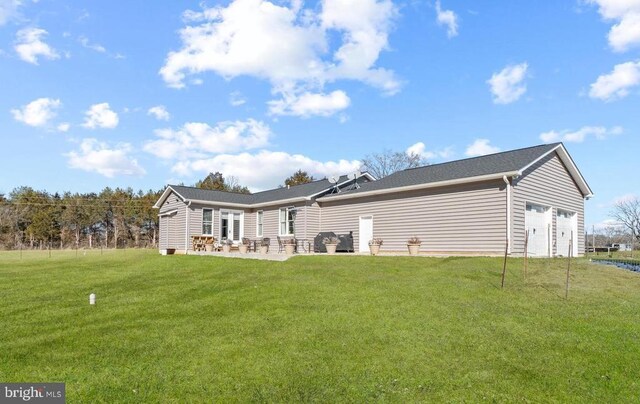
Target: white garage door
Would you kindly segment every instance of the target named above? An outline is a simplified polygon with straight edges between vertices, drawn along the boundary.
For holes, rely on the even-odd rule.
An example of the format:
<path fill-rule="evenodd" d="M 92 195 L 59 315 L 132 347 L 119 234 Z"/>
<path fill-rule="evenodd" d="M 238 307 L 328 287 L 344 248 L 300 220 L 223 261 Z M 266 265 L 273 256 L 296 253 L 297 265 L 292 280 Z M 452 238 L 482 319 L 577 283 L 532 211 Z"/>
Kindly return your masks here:
<path fill-rule="evenodd" d="M 528 255 L 533 256 L 549 256 L 549 230 L 550 226 L 549 213 L 549 208 L 544 206 L 527 203 L 526 205 L 525 224 L 526 231 L 528 231 Z"/>
<path fill-rule="evenodd" d="M 571 241 L 577 233 L 577 229 L 574 228 L 574 217 L 575 213 L 559 209 L 558 208 L 556 216 L 556 255 L 561 256 L 568 256 Z M 574 247 L 571 247 L 573 256 L 575 255 L 575 251 Z M 571 243 L 575 246 L 575 242 Z"/>

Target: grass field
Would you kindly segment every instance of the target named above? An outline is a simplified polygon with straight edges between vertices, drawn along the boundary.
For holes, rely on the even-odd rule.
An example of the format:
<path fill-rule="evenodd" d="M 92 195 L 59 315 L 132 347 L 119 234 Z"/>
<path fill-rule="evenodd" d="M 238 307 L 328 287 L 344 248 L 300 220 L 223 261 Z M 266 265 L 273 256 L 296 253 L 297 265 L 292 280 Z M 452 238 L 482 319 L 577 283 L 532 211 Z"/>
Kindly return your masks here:
<path fill-rule="evenodd" d="M 564 300 L 565 260 L 531 260 L 527 282 L 523 281 L 521 260 L 510 259 L 504 291 L 499 288 L 502 262 L 496 258 L 452 258 L 337 256 L 301 256 L 282 263 L 192 256 L 160 256 L 154 251 L 127 250 L 75 256 L 75 252 L 25 253 L 21 260 L 17 252 L 0 253 L 0 382 L 65 382 L 68 402 L 141 402 L 284 401 L 361 402 L 365 401 L 634 402 L 640 401 L 640 275 L 612 267 L 591 264 L 586 260 L 573 260 L 569 300 Z M 89 307 L 88 294 L 97 293 L 98 305 Z"/>

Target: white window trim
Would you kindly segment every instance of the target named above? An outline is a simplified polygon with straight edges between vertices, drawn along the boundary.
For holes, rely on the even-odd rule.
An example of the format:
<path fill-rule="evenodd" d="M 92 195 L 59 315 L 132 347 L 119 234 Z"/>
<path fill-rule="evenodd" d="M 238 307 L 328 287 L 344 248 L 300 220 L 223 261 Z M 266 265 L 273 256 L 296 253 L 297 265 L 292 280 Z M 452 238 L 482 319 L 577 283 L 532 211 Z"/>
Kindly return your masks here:
<path fill-rule="evenodd" d="M 214 223 L 215 213 L 214 209 L 210 208 L 203 208 L 201 214 L 201 224 L 200 228 L 203 236 L 204 235 L 209 236 L 213 236 L 214 232 Z M 206 235 L 203 231 L 204 225 L 204 211 L 206 210 L 210 210 L 211 212 L 211 233 Z"/>
<path fill-rule="evenodd" d="M 256 212 L 256 237 L 263 237 L 264 233 L 264 212 L 263 210 L 259 210 L 257 211 Z M 262 223 L 259 220 L 260 216 L 262 216 Z M 261 223 L 262 224 L 262 228 L 260 226 Z M 259 231 L 262 230 L 262 232 Z"/>
<path fill-rule="evenodd" d="M 292 233 L 287 233 L 289 228 L 288 224 L 284 227 L 288 230 L 287 231 L 286 233 L 282 233 L 282 215 L 284 211 L 285 217 L 285 222 L 287 222 L 286 217 L 288 210 L 292 207 L 281 207 L 283 208 L 279 208 L 278 229 L 278 235 L 281 236 L 294 236 L 295 234 L 295 220 L 294 223 L 294 232 Z"/>

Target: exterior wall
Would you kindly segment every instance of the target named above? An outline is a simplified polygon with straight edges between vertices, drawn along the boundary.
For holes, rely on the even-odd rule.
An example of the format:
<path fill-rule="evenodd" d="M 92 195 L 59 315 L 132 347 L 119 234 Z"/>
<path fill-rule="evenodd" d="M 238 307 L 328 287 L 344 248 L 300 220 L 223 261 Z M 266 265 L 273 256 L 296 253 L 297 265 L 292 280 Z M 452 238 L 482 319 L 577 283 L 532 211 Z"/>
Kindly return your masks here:
<path fill-rule="evenodd" d="M 359 216 L 373 215 L 373 235 L 384 240 L 381 251 L 407 251 L 406 240 L 412 236 L 418 236 L 422 241 L 421 252 L 449 252 L 498 254 L 504 251 L 506 236 L 506 187 L 502 179 L 483 183 L 469 184 L 337 201 L 331 202 L 325 201 L 321 202 L 321 231 L 333 231 L 337 233 L 354 232 L 354 245 L 357 252 L 359 245 Z"/>
<path fill-rule="evenodd" d="M 161 250 L 169 248 L 174 248 L 178 250 L 184 250 L 185 246 L 186 204 L 176 195 L 172 192 L 167 198 L 159 210 L 159 215 L 177 209 L 177 213 L 169 216 L 161 217 L 160 224 L 160 240 L 159 247 Z"/>
<path fill-rule="evenodd" d="M 318 203 L 314 201 L 315 202 L 307 204 L 306 209 L 306 231 L 305 238 L 312 240 L 321 230 L 321 209 Z"/>
<path fill-rule="evenodd" d="M 564 165 L 556 153 L 552 153 L 525 171 L 521 177 L 514 182 L 512 197 L 513 243 L 512 254 L 517 255 L 524 253 L 525 228 L 525 217 L 526 203 L 529 202 L 552 207 L 552 254 L 559 254 L 556 250 L 556 216 L 558 208 L 577 213 L 577 255 L 583 255 L 584 249 L 584 197 Z"/>

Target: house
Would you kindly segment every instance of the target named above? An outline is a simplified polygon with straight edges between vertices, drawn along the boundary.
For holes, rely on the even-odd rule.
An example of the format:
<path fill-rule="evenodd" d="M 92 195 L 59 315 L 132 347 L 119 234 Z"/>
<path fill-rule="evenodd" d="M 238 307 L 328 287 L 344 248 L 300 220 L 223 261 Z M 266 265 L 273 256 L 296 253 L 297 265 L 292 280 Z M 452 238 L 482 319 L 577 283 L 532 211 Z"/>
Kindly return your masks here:
<path fill-rule="evenodd" d="M 511 255 L 523 255 L 527 238 L 527 251 L 530 256 L 548 257 L 552 256 L 581 255 L 584 250 L 584 200 L 592 196 L 591 190 L 562 143 L 554 143 L 399 171 L 378 181 L 366 173 L 348 177 L 342 176 L 333 183 L 326 179 L 291 187 L 279 188 L 249 195 L 205 190 L 181 186 L 168 186 L 154 207 L 159 209 L 160 223 L 160 248 L 188 253 L 191 249 L 190 236 L 207 235 L 239 241 L 242 237 L 257 238 L 295 237 L 301 239 L 312 239 L 318 232 L 353 233 L 355 252 L 368 252 L 368 241 L 375 237 L 384 239 L 383 251 L 406 251 L 406 239 L 417 235 L 422 241 L 421 251 L 426 253 L 495 255 L 504 253 L 505 247 Z"/>

